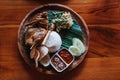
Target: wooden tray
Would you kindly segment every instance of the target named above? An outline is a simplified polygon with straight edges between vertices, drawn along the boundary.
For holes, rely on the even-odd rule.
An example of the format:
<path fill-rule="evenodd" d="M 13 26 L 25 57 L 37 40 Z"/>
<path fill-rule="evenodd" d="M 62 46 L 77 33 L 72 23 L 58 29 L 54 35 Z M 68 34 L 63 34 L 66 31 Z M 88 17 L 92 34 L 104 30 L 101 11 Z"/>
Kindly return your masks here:
<path fill-rule="evenodd" d="M 86 51 L 82 54 L 84 55 L 81 55 L 78 59 L 74 61 L 72 65 L 66 70 L 63 72 L 61 73 L 64 73 L 73 69 L 79 65 L 83 60 L 84 59 L 88 49 L 89 41 L 89 32 L 86 24 L 82 17 L 79 15 L 74 11 L 68 7 L 60 4 L 47 4 L 36 8 L 26 15 L 22 22 L 21 22 L 18 33 L 18 45 L 20 53 L 27 64 L 31 66 L 31 67 L 36 69 L 38 71 L 42 73 L 49 74 L 61 74 L 57 72 L 53 69 L 47 69 L 40 66 L 37 68 L 35 68 L 35 64 L 33 60 L 30 59 L 30 58 L 25 52 L 24 48 L 22 44 L 22 39 L 25 28 L 25 23 L 28 22 L 26 21 L 32 17 L 30 16 L 32 16 L 39 12 L 51 10 L 67 11 L 69 11 L 72 15 L 78 22 L 78 23 L 81 27 L 83 34 L 83 38 L 84 44 L 86 48 Z"/>

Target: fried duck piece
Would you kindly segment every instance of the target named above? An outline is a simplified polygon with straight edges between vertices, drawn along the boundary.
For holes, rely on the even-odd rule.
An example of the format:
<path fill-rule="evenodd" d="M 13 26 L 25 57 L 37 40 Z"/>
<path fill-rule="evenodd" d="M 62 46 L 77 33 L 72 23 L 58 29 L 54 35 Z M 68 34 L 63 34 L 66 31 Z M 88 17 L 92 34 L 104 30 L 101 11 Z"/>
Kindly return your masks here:
<path fill-rule="evenodd" d="M 27 45 L 31 46 L 39 40 L 40 43 L 44 38 L 47 32 L 47 30 L 43 28 L 29 28 L 26 33 L 25 37 L 25 41 Z"/>
<path fill-rule="evenodd" d="M 32 48 L 31 47 L 30 57 L 32 60 L 33 58 L 35 62 L 35 66 L 38 67 L 38 61 L 44 66 L 48 66 L 49 64 L 50 56 L 49 58 L 48 52 L 48 48 L 45 46 L 41 46 L 41 44 L 47 33 L 47 30 L 43 28 L 28 28 L 28 29 L 25 36 L 25 40 L 26 44 L 30 46 L 30 47 L 33 46 Z M 45 56 L 47 60 L 46 59 L 44 63 L 44 60 Z M 36 45 L 34 46 L 32 45 Z"/>
<path fill-rule="evenodd" d="M 31 25 L 35 26 L 35 28 L 37 24 L 37 27 L 41 27 L 47 29 L 48 29 L 48 19 L 47 12 L 41 12 L 43 13 L 39 13 L 34 16 L 33 17 L 29 22 L 29 23 L 26 24 L 26 26 Z"/>
<path fill-rule="evenodd" d="M 49 53 L 48 55 L 49 50 L 46 46 L 42 45 L 41 45 L 44 39 L 48 32 L 48 21 L 47 12 L 42 12 L 44 13 L 39 13 L 34 16 L 33 17 L 25 26 L 31 26 L 29 27 L 28 27 L 25 37 L 25 43 L 31 47 L 30 50 L 31 48 L 30 57 L 32 60 L 33 58 L 35 62 L 35 66 L 38 67 L 38 62 L 40 62 L 44 67 L 45 65 L 45 67 L 49 65 L 50 57 Z"/>

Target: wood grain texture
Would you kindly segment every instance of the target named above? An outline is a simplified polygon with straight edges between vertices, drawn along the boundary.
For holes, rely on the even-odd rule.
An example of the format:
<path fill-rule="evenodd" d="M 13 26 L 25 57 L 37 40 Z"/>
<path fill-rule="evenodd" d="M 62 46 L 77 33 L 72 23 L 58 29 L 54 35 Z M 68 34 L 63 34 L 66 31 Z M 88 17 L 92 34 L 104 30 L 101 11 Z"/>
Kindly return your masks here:
<path fill-rule="evenodd" d="M 119 57 L 111 58 L 88 58 L 80 65 L 74 70 L 73 71 L 68 73 L 68 74 L 53 76 L 41 74 L 37 72 L 33 69 L 31 69 L 28 65 L 27 67 L 23 60 L 19 57 L 16 57 L 12 56 L 7 59 L 6 57 L 8 56 L 2 56 L 3 59 L 2 59 L 0 63 L 1 65 L 0 64 L 1 70 L 1 80 L 22 80 L 20 79 L 25 80 L 36 80 L 40 79 L 45 80 L 80 80 L 78 79 L 85 80 L 89 80 L 87 79 L 92 80 L 119 80 L 120 78 L 119 79 L 120 69 L 120 60 L 119 62 L 120 58 Z"/>
<path fill-rule="evenodd" d="M 54 0 L 50 1 L 46 0 L 1 0 L 0 3 L 0 80 L 51 80 L 120 80 L 120 49 L 120 0 L 65 0 L 67 1 L 61 0 L 58 1 Z M 26 14 L 34 8 L 47 3 L 60 3 L 66 5 L 70 7 L 83 17 L 88 25 L 88 26 L 90 33 L 90 46 L 85 60 L 75 69 L 67 74 L 54 76 L 47 75 L 36 72 L 35 70 L 31 68 L 25 63 L 23 59 L 19 53 L 17 45 L 17 38 L 18 28 L 20 23 Z"/>
<path fill-rule="evenodd" d="M 61 0 L 57 3 L 60 3 L 66 5 L 70 7 L 74 10 L 84 18 L 88 24 L 108 24 L 119 23 L 120 21 L 120 14 L 119 3 L 118 1 L 120 0 L 69 0 L 65 1 Z M 0 1 L 0 13 L 1 11 L 0 16 L 1 14 L 0 22 L 1 22 L 0 24 L 20 24 L 20 22 L 25 16 L 28 12 L 37 7 L 43 4 L 45 4 L 49 2 L 50 3 L 54 3 L 58 1 L 53 0 L 55 1 L 51 0 L 52 1 L 47 0 L 43 1 L 45 0 L 40 1 L 42 0 L 16 0 L 18 1 L 10 0 L 6 0 L 4 1 Z M 12 18 L 11 19 L 11 20 L 8 19 Z M 14 16 L 13 14 L 14 12 Z"/>

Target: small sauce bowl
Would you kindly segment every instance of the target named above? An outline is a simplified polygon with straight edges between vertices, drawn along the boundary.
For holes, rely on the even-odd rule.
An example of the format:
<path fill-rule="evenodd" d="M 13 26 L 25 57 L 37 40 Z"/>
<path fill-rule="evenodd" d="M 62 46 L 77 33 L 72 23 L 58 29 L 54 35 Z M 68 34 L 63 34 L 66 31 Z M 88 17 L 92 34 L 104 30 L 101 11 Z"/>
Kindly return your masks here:
<path fill-rule="evenodd" d="M 72 64 L 74 60 L 74 56 L 72 56 L 71 52 L 70 52 L 66 49 L 64 48 L 59 51 L 54 55 L 53 56 L 50 61 L 50 63 L 54 69 L 58 72 L 61 72 L 68 68 L 70 65 L 71 64 Z"/>

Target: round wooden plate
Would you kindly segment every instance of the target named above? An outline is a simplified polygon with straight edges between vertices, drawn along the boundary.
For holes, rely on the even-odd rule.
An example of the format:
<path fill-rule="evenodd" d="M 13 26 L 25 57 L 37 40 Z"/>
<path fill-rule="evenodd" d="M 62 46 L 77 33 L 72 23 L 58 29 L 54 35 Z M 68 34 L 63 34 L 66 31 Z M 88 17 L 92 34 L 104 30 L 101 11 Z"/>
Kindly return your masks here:
<path fill-rule="evenodd" d="M 59 4 L 47 4 L 36 8 L 26 15 L 22 22 L 21 22 L 18 33 L 18 45 L 20 53 L 27 64 L 39 71 L 39 72 L 47 74 L 61 74 L 57 72 L 53 69 L 47 69 L 43 67 L 39 66 L 38 68 L 35 68 L 35 64 L 33 60 L 30 59 L 29 55 L 25 53 L 25 50 L 22 43 L 23 42 L 22 40 L 24 31 L 26 27 L 25 28 L 25 24 L 31 17 L 32 16 L 38 13 L 45 11 L 52 10 L 65 11 L 69 11 L 72 15 L 77 21 L 78 23 L 81 27 L 83 34 L 83 42 L 86 48 L 86 51 L 76 60 L 75 60 L 69 68 L 63 72 L 62 73 L 69 71 L 73 69 L 79 65 L 83 60 L 84 59 L 88 49 L 89 41 L 89 32 L 86 24 L 82 17 L 79 15 L 74 11 L 70 8 L 66 6 Z"/>

